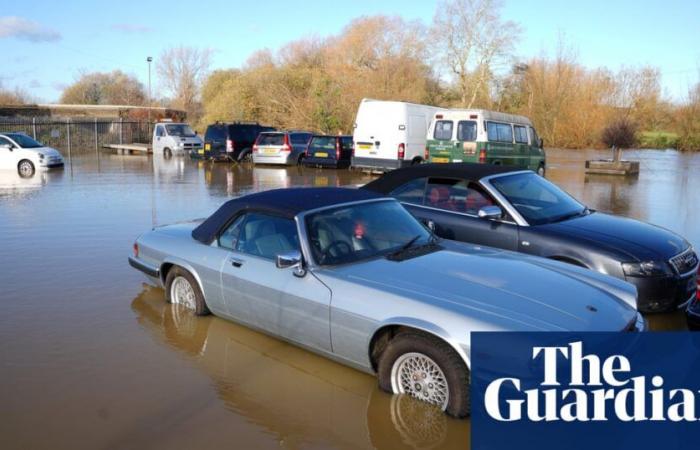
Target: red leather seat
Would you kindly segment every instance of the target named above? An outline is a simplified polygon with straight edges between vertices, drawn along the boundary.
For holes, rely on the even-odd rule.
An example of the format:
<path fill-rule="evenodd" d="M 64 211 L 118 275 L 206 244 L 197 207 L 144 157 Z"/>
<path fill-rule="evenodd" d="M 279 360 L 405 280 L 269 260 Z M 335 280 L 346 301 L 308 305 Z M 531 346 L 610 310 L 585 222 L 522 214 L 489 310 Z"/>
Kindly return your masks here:
<path fill-rule="evenodd" d="M 448 187 L 442 186 L 437 186 L 432 188 L 431 188 L 428 199 L 430 206 L 438 208 L 450 210 L 454 210 L 455 208 L 454 202 L 450 198 L 450 191 Z"/>

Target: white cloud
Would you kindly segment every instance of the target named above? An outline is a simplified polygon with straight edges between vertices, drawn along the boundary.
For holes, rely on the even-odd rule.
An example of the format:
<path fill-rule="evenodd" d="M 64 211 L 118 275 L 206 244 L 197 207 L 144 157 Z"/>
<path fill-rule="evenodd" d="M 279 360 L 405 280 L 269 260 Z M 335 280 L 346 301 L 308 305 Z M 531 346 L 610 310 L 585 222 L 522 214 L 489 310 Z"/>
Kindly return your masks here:
<path fill-rule="evenodd" d="M 56 41 L 61 39 L 61 34 L 55 30 L 44 26 L 38 23 L 21 17 L 11 16 L 4 16 L 0 18 L 0 39 L 14 37 L 14 38 L 36 43 L 41 42 L 47 42 Z"/>
<path fill-rule="evenodd" d="M 152 32 L 155 30 L 152 28 L 144 25 L 124 23 L 118 23 L 120 24 L 115 24 L 111 26 L 112 30 L 126 33 L 143 34 Z"/>

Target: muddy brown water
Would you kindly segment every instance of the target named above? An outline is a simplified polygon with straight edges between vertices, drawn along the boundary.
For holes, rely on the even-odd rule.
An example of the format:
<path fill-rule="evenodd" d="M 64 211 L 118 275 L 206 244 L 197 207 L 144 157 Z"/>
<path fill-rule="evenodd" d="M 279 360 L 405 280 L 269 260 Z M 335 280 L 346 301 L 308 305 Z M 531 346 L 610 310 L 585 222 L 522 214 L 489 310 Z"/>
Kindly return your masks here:
<path fill-rule="evenodd" d="M 162 290 L 144 285 L 141 276 L 125 262 L 134 239 L 152 226 L 206 216 L 228 198 L 257 190 L 296 185 L 331 186 L 364 183 L 372 177 L 348 171 L 202 164 L 186 160 L 103 154 L 76 158 L 62 171 L 40 173 L 25 181 L 12 172 L 0 173 L 0 448 L 290 448 L 469 448 L 470 422 L 451 420 L 423 403 L 378 392 L 375 378 L 215 317 L 196 318 L 164 302 Z M 635 178 L 586 176 L 582 170 L 585 159 L 606 154 L 592 151 L 549 151 L 549 178 L 592 207 L 656 223 L 684 235 L 697 247 L 700 243 L 700 156 L 672 151 L 627 152 L 627 157 L 641 160 L 641 174 Z M 649 317 L 655 330 L 684 329 L 684 318 L 680 313 Z"/>

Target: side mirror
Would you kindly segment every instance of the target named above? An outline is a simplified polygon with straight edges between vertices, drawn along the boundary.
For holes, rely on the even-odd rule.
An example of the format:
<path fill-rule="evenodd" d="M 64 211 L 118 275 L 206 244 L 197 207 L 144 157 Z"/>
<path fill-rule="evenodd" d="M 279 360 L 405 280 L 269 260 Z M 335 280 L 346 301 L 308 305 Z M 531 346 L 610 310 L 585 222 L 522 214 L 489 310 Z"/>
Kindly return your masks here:
<path fill-rule="evenodd" d="M 305 276 L 306 272 L 305 268 L 303 266 L 303 259 L 301 254 L 298 250 L 294 250 L 286 253 L 276 255 L 276 267 L 280 269 L 294 268 L 294 276 L 301 277 Z"/>
<path fill-rule="evenodd" d="M 541 137 L 539 140 L 539 148 L 542 149 L 543 149 L 544 145 L 544 141 Z"/>
<path fill-rule="evenodd" d="M 501 207 L 493 205 L 491 206 L 485 206 L 479 209 L 478 213 L 478 217 L 483 219 L 492 220 L 501 218 L 503 213 Z"/>
<path fill-rule="evenodd" d="M 0 144 L 0 149 L 6 149 L 11 151 L 13 150 L 13 146 L 10 144 Z"/>

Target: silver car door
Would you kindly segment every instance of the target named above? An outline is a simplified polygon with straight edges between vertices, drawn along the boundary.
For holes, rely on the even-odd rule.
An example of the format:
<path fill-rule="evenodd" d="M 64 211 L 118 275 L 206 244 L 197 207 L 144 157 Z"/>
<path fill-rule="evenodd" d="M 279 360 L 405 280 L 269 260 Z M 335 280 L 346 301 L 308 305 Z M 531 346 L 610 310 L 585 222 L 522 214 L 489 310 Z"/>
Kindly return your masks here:
<path fill-rule="evenodd" d="M 242 223 L 236 244 L 222 272 L 222 284 L 229 312 L 232 316 L 268 332 L 301 344 L 324 350 L 330 350 L 330 303 L 331 295 L 329 289 L 311 274 L 300 278 L 294 275 L 292 268 L 278 269 L 275 265 L 275 255 L 299 248 L 294 220 L 257 213 L 249 213 Z"/>

